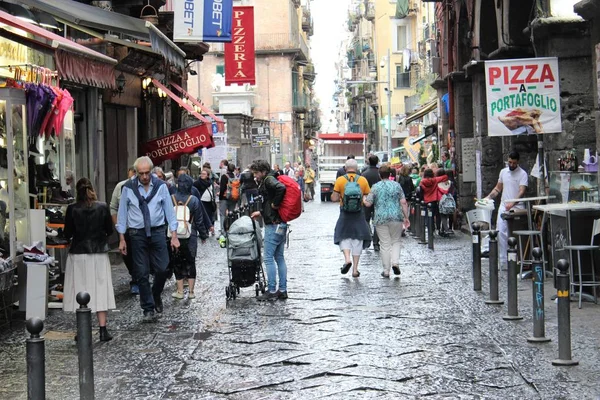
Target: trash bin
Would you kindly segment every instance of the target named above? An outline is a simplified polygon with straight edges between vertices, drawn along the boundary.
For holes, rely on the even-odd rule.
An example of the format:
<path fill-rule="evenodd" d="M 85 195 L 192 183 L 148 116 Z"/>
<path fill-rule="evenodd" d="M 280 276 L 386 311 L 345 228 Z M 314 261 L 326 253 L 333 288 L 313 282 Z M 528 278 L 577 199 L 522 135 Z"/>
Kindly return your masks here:
<path fill-rule="evenodd" d="M 487 231 L 491 230 L 492 226 L 492 215 L 494 211 L 495 207 L 494 201 L 491 199 L 480 199 L 475 202 L 475 207 L 484 215 L 480 218 L 480 221 L 487 221 L 488 226 L 481 227 L 483 231 Z M 490 238 L 487 232 L 483 236 L 481 240 L 481 250 L 483 258 L 489 256 L 489 242 Z"/>

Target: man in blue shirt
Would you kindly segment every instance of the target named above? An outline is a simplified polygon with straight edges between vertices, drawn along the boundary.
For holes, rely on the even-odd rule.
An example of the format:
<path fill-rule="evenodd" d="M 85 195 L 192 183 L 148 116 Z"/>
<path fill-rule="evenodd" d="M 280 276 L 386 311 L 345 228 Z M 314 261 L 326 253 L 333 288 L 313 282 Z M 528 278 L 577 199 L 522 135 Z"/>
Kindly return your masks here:
<path fill-rule="evenodd" d="M 179 241 L 176 234 L 178 224 L 167 185 L 159 179 L 151 175 L 153 164 L 149 157 L 140 157 L 133 164 L 138 176 L 124 185 L 119 205 L 116 228 L 120 236 L 119 249 L 124 256 L 129 250 L 132 255 L 134 266 L 134 277 L 138 284 L 140 293 L 140 302 L 144 315 L 144 321 L 151 322 L 155 320 L 155 311 L 162 314 L 163 308 L 161 296 L 166 280 L 166 270 L 169 263 L 169 258 L 166 240 L 166 231 L 165 220 L 169 229 L 172 233 L 171 246 L 175 249 L 179 248 Z M 149 275 L 151 267 L 155 274 L 154 282 L 151 290 L 149 282 Z M 125 233 L 129 233 L 131 249 L 127 248 Z"/>

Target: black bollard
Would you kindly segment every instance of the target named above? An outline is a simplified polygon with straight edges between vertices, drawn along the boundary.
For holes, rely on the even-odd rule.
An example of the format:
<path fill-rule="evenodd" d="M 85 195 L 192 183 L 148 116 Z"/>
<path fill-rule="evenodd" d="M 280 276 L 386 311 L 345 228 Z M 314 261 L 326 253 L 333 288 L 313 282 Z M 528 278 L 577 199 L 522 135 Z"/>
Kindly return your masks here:
<path fill-rule="evenodd" d="M 559 358 L 552 361 L 552 364 L 558 366 L 567 366 L 578 365 L 579 363 L 571 358 L 571 337 L 570 314 L 570 287 L 569 264 L 565 259 L 560 259 L 557 264 L 559 271 L 556 278 L 557 287 L 558 311 L 558 342 Z"/>
<path fill-rule="evenodd" d="M 28 400 L 45 400 L 45 339 L 39 335 L 43 329 L 43 321 L 39 318 L 36 317 L 26 320 L 26 328 L 31 337 L 26 339 L 26 352 L 27 374 L 27 384 Z"/>
<path fill-rule="evenodd" d="M 472 264 L 473 291 L 482 291 L 481 265 L 481 243 L 480 224 L 476 223 L 472 223 L 472 232 L 472 258 L 473 256 Z"/>
<path fill-rule="evenodd" d="M 415 236 L 415 220 L 416 210 L 415 208 L 416 202 L 414 193 L 411 197 L 410 202 L 410 210 L 409 215 L 410 227 L 408 231 L 411 236 Z"/>
<path fill-rule="evenodd" d="M 90 295 L 86 292 L 79 292 L 76 296 L 76 300 L 80 306 L 76 311 L 77 327 L 77 341 L 79 365 L 79 376 L 80 400 L 94 400 L 94 395 L 93 351 L 92 344 L 92 336 L 91 309 L 87 307 L 90 300 Z"/>
<path fill-rule="evenodd" d="M 542 254 L 542 250 L 537 247 L 532 250 L 533 261 L 532 264 L 532 268 L 533 316 L 533 336 L 527 339 L 528 342 L 537 342 L 535 343 L 549 342 L 551 339 L 545 337 L 545 330 L 544 287 L 544 266 L 541 258 Z"/>
<path fill-rule="evenodd" d="M 427 210 L 426 205 L 424 201 L 420 201 L 420 210 L 421 214 L 419 223 L 420 225 L 420 236 L 419 234 L 420 239 L 419 244 L 427 244 L 426 235 Z"/>
<path fill-rule="evenodd" d="M 434 224 L 433 213 L 432 204 L 428 202 L 427 207 L 427 215 L 428 243 L 428 247 L 430 250 L 434 250 Z"/>
<path fill-rule="evenodd" d="M 505 303 L 499 299 L 499 291 L 498 268 L 498 245 L 497 238 L 498 232 L 492 229 L 489 233 L 490 237 L 489 248 L 489 286 L 490 290 L 489 299 L 484 302 L 487 304 L 496 305 L 500 305 Z"/>
<path fill-rule="evenodd" d="M 508 311 L 507 315 L 503 316 L 503 320 L 521 320 L 524 318 L 518 315 L 518 305 L 517 282 L 517 251 L 516 247 L 517 243 L 517 238 L 511 237 L 507 239 L 509 247 L 507 251 L 508 270 L 507 272 L 508 276 L 507 283 L 507 301 Z"/>
<path fill-rule="evenodd" d="M 421 235 L 420 236 L 421 228 L 420 224 L 421 218 L 421 210 L 420 203 L 419 201 L 415 199 L 414 205 L 415 209 L 415 213 L 413 217 L 413 225 L 412 225 L 414 228 L 415 238 L 420 239 Z"/>

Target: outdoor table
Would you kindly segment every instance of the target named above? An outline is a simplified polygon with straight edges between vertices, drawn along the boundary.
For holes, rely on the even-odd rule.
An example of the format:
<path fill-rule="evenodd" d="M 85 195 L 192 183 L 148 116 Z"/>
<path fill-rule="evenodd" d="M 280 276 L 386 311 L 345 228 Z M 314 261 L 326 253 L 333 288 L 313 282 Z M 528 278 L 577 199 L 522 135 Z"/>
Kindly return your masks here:
<path fill-rule="evenodd" d="M 561 258 L 567 258 L 573 267 L 572 253 L 564 250 L 564 246 L 576 244 L 590 244 L 592 220 L 600 217 L 600 204 L 588 202 L 580 202 L 578 203 L 560 203 L 541 205 L 534 205 L 533 209 L 538 210 L 543 212 L 542 227 L 550 220 L 550 229 L 552 253 L 552 262 L 553 272 L 557 260 Z M 582 243 L 573 243 L 575 233 L 576 241 Z M 591 296 L 584 294 L 587 301 Z M 576 228 L 576 232 L 573 231 L 574 225 Z M 576 217 L 575 225 L 573 221 Z"/>

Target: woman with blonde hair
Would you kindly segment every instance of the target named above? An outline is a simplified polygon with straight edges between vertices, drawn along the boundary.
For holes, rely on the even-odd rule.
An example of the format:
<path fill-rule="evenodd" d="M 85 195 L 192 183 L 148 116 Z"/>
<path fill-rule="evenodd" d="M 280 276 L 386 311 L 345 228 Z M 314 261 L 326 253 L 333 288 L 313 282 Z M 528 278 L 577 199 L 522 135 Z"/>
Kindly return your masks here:
<path fill-rule="evenodd" d="M 81 178 L 76 185 L 76 203 L 69 205 L 66 212 L 64 234 L 65 238 L 72 240 L 67 259 L 64 286 L 64 293 L 63 310 L 69 312 L 75 312 L 79 306 L 76 301 L 76 295 L 83 291 L 89 293 L 90 299 L 88 306 L 92 311 L 97 313 L 100 341 L 105 342 L 110 341 L 112 337 L 107 330 L 107 310 L 116 308 L 111 272 L 111 266 L 108 254 L 109 249 L 108 238 L 113 232 L 113 224 L 109 208 L 105 203 L 97 201 L 97 197 L 91 182 L 86 178 Z"/>

